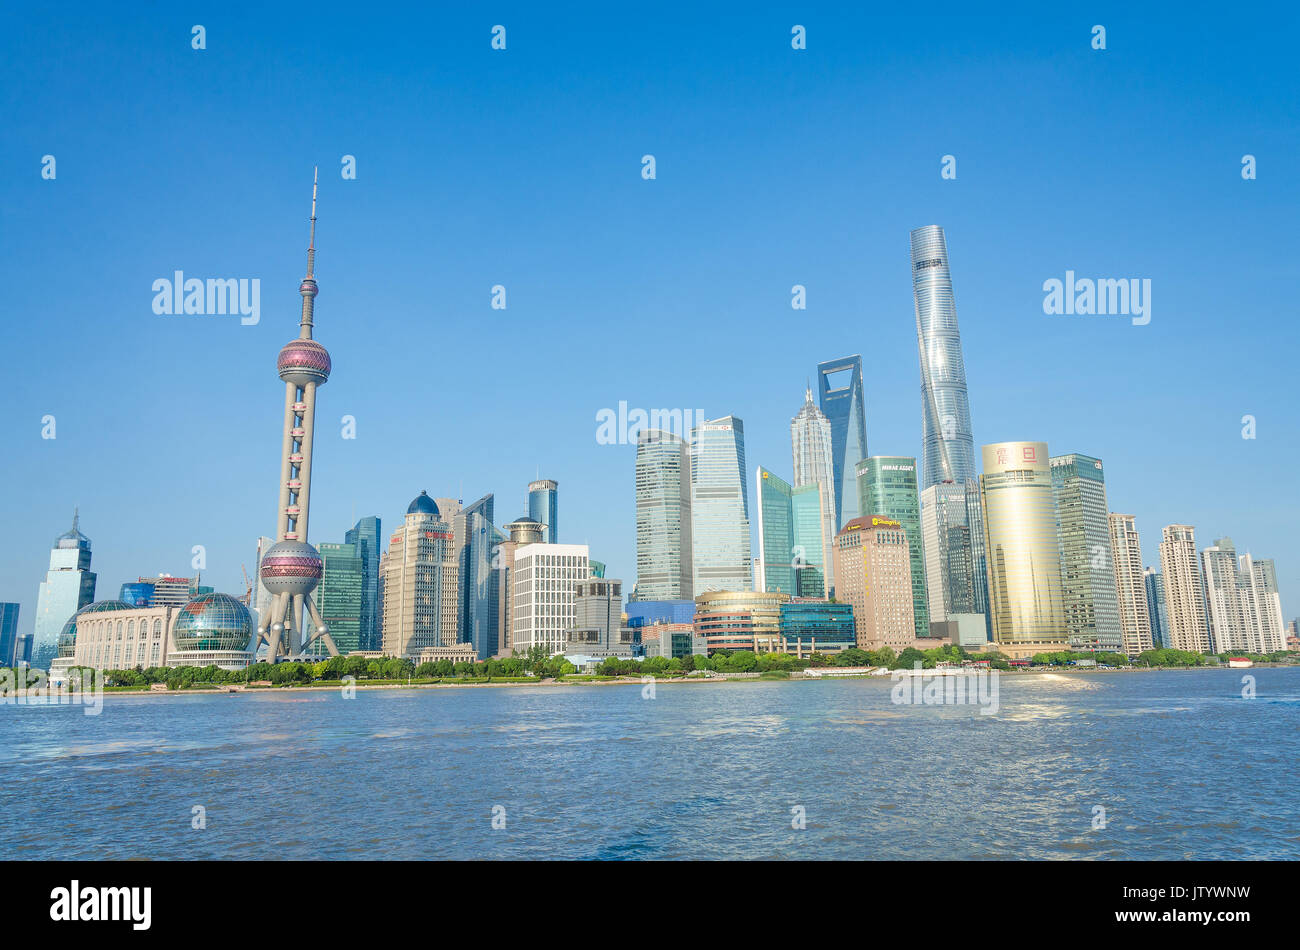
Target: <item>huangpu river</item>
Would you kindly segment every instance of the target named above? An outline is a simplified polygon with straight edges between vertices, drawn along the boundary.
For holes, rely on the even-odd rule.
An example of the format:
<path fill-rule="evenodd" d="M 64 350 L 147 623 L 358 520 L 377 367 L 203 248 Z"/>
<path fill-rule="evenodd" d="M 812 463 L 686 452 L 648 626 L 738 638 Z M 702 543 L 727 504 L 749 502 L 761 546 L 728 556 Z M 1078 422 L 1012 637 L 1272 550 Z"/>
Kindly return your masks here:
<path fill-rule="evenodd" d="M 0 706 L 0 808 L 6 858 L 331 859 L 1189 859 L 1300 858 L 1300 668 L 1001 676 L 996 715 L 982 715 L 978 705 L 896 705 L 890 679 L 659 684 L 650 698 L 640 685 L 405 689 L 284 691 L 225 695 L 107 695 L 101 716 L 84 716 L 82 708 Z M 1241 695 L 1247 674 L 1255 678 L 1253 699 Z"/>

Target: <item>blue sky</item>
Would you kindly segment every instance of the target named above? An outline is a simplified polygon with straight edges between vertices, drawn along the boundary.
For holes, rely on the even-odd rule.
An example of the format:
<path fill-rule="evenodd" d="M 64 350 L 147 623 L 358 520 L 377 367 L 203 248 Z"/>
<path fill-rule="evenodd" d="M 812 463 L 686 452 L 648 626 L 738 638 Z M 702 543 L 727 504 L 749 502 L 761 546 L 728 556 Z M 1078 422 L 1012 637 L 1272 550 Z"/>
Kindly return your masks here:
<path fill-rule="evenodd" d="M 79 503 L 104 598 L 141 573 L 189 574 L 192 545 L 206 545 L 209 583 L 238 594 L 258 535 L 274 533 L 282 402 L 274 354 L 296 331 L 313 165 L 320 164 L 317 336 L 332 352 L 335 372 L 319 396 L 311 540 L 339 540 L 356 516 L 378 514 L 391 529 L 414 494 L 496 496 L 500 522 L 524 512 L 526 483 L 538 473 L 560 481 L 562 541 L 586 542 L 616 577 L 634 578 L 633 447 L 596 444 L 596 412 L 617 406 L 690 408 L 744 419 L 749 463 L 790 477 L 789 423 L 818 360 L 863 353 L 870 452 L 920 453 L 919 383 L 908 253 L 909 229 L 934 222 L 946 228 L 977 443 L 1029 438 L 1105 460 L 1111 509 L 1135 513 L 1149 564 L 1165 523 L 1193 523 L 1202 546 L 1223 535 L 1277 563 L 1287 618 L 1300 614 L 1300 506 L 1290 488 L 1300 459 L 1296 417 L 1298 126 L 1294 7 L 1250 7 L 1249 15 L 1113 4 L 976 16 L 950 6 L 887 15 L 815 4 L 644 7 L 477 5 L 474 10 L 321 4 L 292 8 L 7 9 L 0 21 L 0 239 L 4 473 L 0 600 L 20 600 L 29 632 L 49 546 Z M 151 283 L 180 269 L 188 276 L 261 279 L 261 323 L 243 327 L 234 316 L 155 316 Z M 1152 280 L 1152 320 L 1044 315 L 1042 283 L 1065 274 Z M 790 309 L 793 284 L 807 286 L 808 310 Z M 807 27 L 808 49 L 790 49 L 791 25 Z M 1242 155 L 1256 155 L 1258 180 L 1241 179 Z M 494 283 L 507 287 L 507 310 L 489 308 Z M 507 27 L 507 50 L 490 49 L 492 25 Z M 1107 50 L 1090 48 L 1092 25 L 1107 27 Z M 942 155 L 957 157 L 957 179 L 940 179 Z M 191 50 L 191 25 L 205 25 L 207 49 Z M 342 415 L 356 416 L 357 439 L 339 437 Z M 1256 416 L 1257 439 L 1241 439 L 1242 415 Z M 57 439 L 41 439 L 43 415 L 57 417 Z M 645 153 L 656 156 L 657 180 L 639 175 Z M 40 177 L 43 155 L 56 156 L 57 179 Z M 356 181 L 339 175 L 346 154 L 356 156 Z"/>

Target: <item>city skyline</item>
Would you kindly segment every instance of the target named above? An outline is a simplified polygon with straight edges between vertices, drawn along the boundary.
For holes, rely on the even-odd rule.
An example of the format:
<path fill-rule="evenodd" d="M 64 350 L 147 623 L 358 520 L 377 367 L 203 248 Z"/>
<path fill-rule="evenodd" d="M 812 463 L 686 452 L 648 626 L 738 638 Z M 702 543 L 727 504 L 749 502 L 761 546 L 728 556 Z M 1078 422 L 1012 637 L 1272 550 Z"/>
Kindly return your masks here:
<path fill-rule="evenodd" d="M 309 145 L 277 141 L 263 164 L 160 170 L 130 192 L 152 215 L 142 219 L 107 182 L 130 179 L 121 138 L 48 143 L 36 116 L 42 96 L 20 106 L 15 138 L 34 155 L 59 155 L 59 178 L 45 183 L 19 154 L 1 186 L 19 226 L 0 236 L 14 268 L 12 312 L 33 317 L 5 324 L 28 358 L 14 370 L 19 392 L 3 429 L 15 456 L 3 512 L 15 535 L 0 560 L 0 598 L 21 603 L 20 632 L 31 632 L 43 552 L 79 502 L 105 589 L 158 570 L 188 577 L 194 544 L 207 550 L 205 578 L 219 590 L 240 591 L 256 538 L 269 530 L 266 492 L 278 426 L 266 418 L 268 353 L 283 340 L 287 281 L 298 277 L 303 168 L 319 161 L 331 214 L 329 344 L 348 366 L 332 383 L 316 456 L 330 474 L 313 497 L 313 536 L 337 542 L 362 514 L 394 519 L 425 482 L 434 493 L 501 494 L 499 523 L 523 514 L 522 491 L 537 464 L 566 487 L 565 541 L 586 542 L 616 577 L 634 577 L 632 500 L 626 488 L 634 447 L 596 444 L 594 414 L 607 405 L 704 406 L 710 419 L 731 413 L 747 421 L 747 456 L 777 464 L 785 457 L 791 398 L 818 363 L 849 351 L 864 354 L 870 451 L 920 457 L 913 291 L 901 261 L 909 231 L 933 223 L 945 227 L 958 294 L 976 445 L 1023 438 L 1106 459 L 1110 507 L 1136 515 L 1145 566 L 1160 567 L 1156 545 L 1166 524 L 1194 524 L 1198 539 L 1234 537 L 1242 550 L 1276 558 L 1285 616 L 1294 616 L 1300 567 L 1288 552 L 1296 504 L 1270 489 L 1297 466 L 1283 347 L 1260 348 L 1254 334 L 1233 335 L 1221 315 L 1246 311 L 1255 326 L 1285 336 L 1283 289 L 1258 285 L 1258 271 L 1289 266 L 1273 251 L 1295 206 L 1295 184 L 1268 172 L 1269 134 L 1233 117 L 1249 84 L 1232 75 L 1233 55 L 1201 82 L 1176 62 L 1187 26 L 1160 37 L 1132 19 L 1112 23 L 1112 35 L 1139 37 L 1148 57 L 1208 93 L 1223 139 L 1261 156 L 1261 179 L 1242 181 L 1235 156 L 1206 148 L 1174 120 L 1134 126 L 1138 143 L 1168 139 L 1165 163 L 1094 180 L 1081 173 L 1100 156 L 1132 156 L 1129 136 L 1084 146 L 1087 162 L 1040 146 L 1011 150 L 1005 119 L 981 136 L 948 105 L 949 128 L 898 156 L 900 124 L 883 123 L 879 149 L 848 135 L 830 138 L 828 187 L 849 189 L 845 210 L 806 214 L 706 192 L 735 173 L 729 163 L 744 149 L 709 139 L 689 150 L 659 122 L 611 124 L 596 153 L 601 172 L 588 188 L 560 174 L 555 203 L 586 194 L 627 216 L 629 232 L 610 224 L 618 253 L 577 261 L 591 246 L 581 213 L 561 215 L 547 241 L 529 204 L 502 219 L 520 236 L 502 253 L 496 228 L 474 225 L 471 214 L 516 167 L 498 158 L 474 175 L 467 157 L 440 158 L 434 174 L 387 157 L 391 136 L 365 147 L 363 131 L 329 117 Z M 560 315 L 577 300 L 579 317 L 616 308 L 627 323 L 620 350 L 636 345 L 649 365 L 681 368 L 640 377 L 605 365 L 542 400 L 519 383 L 493 383 L 496 396 L 432 423 L 428 446 L 400 464 L 388 457 L 410 419 L 392 407 L 470 384 L 467 366 L 388 391 L 416 358 L 397 343 L 413 319 L 441 319 L 440 339 L 471 338 L 476 324 L 493 319 L 506 336 L 522 323 Z M 1151 274 L 1157 294 L 1152 324 L 1042 314 L 1042 280 L 1067 271 Z M 187 273 L 261 278 L 263 315 L 256 327 L 223 317 L 158 316 L 148 310 L 149 282 L 181 266 Z M 162 460 L 183 457 L 191 439 L 170 414 L 195 410 L 208 437 L 225 445 L 224 464 L 175 481 L 161 475 Z M 1194 185 L 1218 229 L 1211 240 L 1157 213 L 1160 197 Z M 692 221 L 727 208 L 763 237 L 708 230 L 697 240 L 663 216 L 668 205 Z M 398 274 L 434 261 L 454 275 L 433 304 L 399 286 Z M 396 210 L 412 206 L 444 209 L 440 224 L 467 246 L 419 236 Z M 111 238 L 118 227 L 146 234 L 142 247 L 94 243 L 70 222 L 88 217 Z M 1112 75 L 1099 77 L 1108 107 L 1134 68 L 1123 47 L 1106 51 Z M 704 266 L 724 265 L 721 279 L 698 280 L 689 255 L 722 236 L 736 239 Z M 1114 233 L 1114 204 L 1164 223 L 1139 238 Z M 784 143 L 740 179 L 782 181 L 779 166 L 802 152 Z M 1043 101 L 1095 67 L 1083 49 L 1063 66 L 1062 85 L 1030 93 Z M 851 55 L 814 26 L 809 54 L 846 63 Z M 1024 238 L 1046 194 L 1064 227 Z M 1190 385 L 1165 392 L 1154 384 L 1159 365 L 1182 365 Z M 715 55 L 728 62 L 763 35 L 747 25 Z M 1012 36 L 1007 55 L 1039 77 L 1028 37 Z M 50 369 L 70 362 L 96 366 L 98 373 L 51 382 Z M 218 106 L 197 76 L 176 81 L 208 111 Z M 899 193 L 884 203 L 862 180 L 862 163 Z M 43 262 L 71 254 L 82 266 L 56 282 Z M 659 180 L 641 181 L 636 162 L 648 150 L 659 158 Z M 488 125 L 470 123 L 466 151 L 481 159 Z M 355 182 L 338 178 L 337 157 L 355 152 L 361 170 Z M 606 121 L 629 91 L 618 86 L 596 102 Z M 488 292 L 499 281 L 509 290 L 509 310 L 492 312 Z M 461 119 L 482 105 L 474 92 L 448 106 Z M 536 67 L 539 53 L 518 40 L 507 55 Z M 808 311 L 790 310 L 789 286 L 808 287 Z M 55 91 L 86 76 L 86 62 L 74 59 Z M 458 53 L 470 77 L 490 79 L 492 68 Z M 1044 138 L 1059 137 L 1069 124 L 1046 110 Z M 901 101 L 925 101 L 942 83 L 937 75 Z M 542 167 L 553 176 L 571 157 L 543 151 Z M 957 155 L 958 179 L 940 180 L 940 157 Z M 284 41 L 273 17 L 252 44 Z M 702 109 L 715 110 L 722 88 L 706 81 Z M 358 439 L 339 439 L 342 415 L 356 417 Z M 1244 414 L 1258 417 L 1257 439 L 1240 438 Z M 57 418 L 57 439 L 39 438 L 43 415 Z M 256 80 L 235 79 L 231 93 L 242 103 Z M 130 98 L 131 77 L 111 80 L 110 91 Z M 647 294 L 629 306 L 618 279 Z M 460 197 L 429 178 L 468 182 Z M 555 149 L 574 116 L 541 142 Z M 1066 34 L 1075 27 L 1049 16 L 1038 22 Z M 810 184 L 797 200 L 816 203 L 825 193 Z M 976 70 L 981 89 L 999 85 L 991 71 Z M 773 333 L 813 327 L 773 347 Z M 157 207 L 201 209 L 201 214 L 156 214 Z M 1226 497 L 1218 489 L 1230 475 L 1242 490 Z M 918 53 L 891 32 L 899 57 Z M 199 498 L 197 518 L 172 517 Z M 1213 374 L 1219 386 L 1195 388 L 1191 381 Z M 282 95 L 301 95 L 305 82 L 293 79 Z M 1245 202 L 1251 234 L 1233 211 Z M 52 320 L 77 332 L 49 334 Z M 312 35 L 328 51 L 339 38 Z M 80 459 L 101 461 L 92 478 Z M 534 265 L 522 257 L 549 245 Z M 564 287 L 544 290 L 548 273 Z"/>

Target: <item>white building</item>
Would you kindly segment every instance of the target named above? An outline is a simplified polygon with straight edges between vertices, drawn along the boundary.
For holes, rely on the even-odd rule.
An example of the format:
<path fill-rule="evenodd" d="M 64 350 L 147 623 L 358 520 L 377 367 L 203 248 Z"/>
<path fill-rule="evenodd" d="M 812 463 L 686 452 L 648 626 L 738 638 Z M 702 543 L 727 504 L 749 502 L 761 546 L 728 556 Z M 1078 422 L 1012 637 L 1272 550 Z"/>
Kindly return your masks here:
<path fill-rule="evenodd" d="M 575 601 L 577 585 L 590 577 L 588 545 L 532 543 L 516 547 L 509 576 L 511 621 L 510 645 L 515 650 L 523 654 L 539 644 L 551 655 L 565 652 L 568 646 L 568 631 L 576 625 Z"/>
<path fill-rule="evenodd" d="M 1139 537 L 1133 515 L 1110 513 L 1108 519 L 1114 571 L 1120 618 L 1123 651 L 1131 658 L 1154 647 Z"/>

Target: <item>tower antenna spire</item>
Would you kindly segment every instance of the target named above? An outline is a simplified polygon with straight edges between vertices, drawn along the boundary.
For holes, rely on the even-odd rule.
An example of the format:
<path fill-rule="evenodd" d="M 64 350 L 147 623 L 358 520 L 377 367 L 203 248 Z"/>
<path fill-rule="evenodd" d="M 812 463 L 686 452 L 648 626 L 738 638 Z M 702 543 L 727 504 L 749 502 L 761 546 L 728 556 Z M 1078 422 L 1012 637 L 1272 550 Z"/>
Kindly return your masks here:
<path fill-rule="evenodd" d="M 310 339 L 312 335 L 314 303 L 314 298 L 319 290 L 314 279 L 314 269 L 317 191 L 318 185 L 318 167 L 314 167 L 313 178 L 313 189 L 307 269 L 307 273 L 300 286 L 300 293 L 303 298 L 302 315 L 300 323 L 300 339 Z"/>

